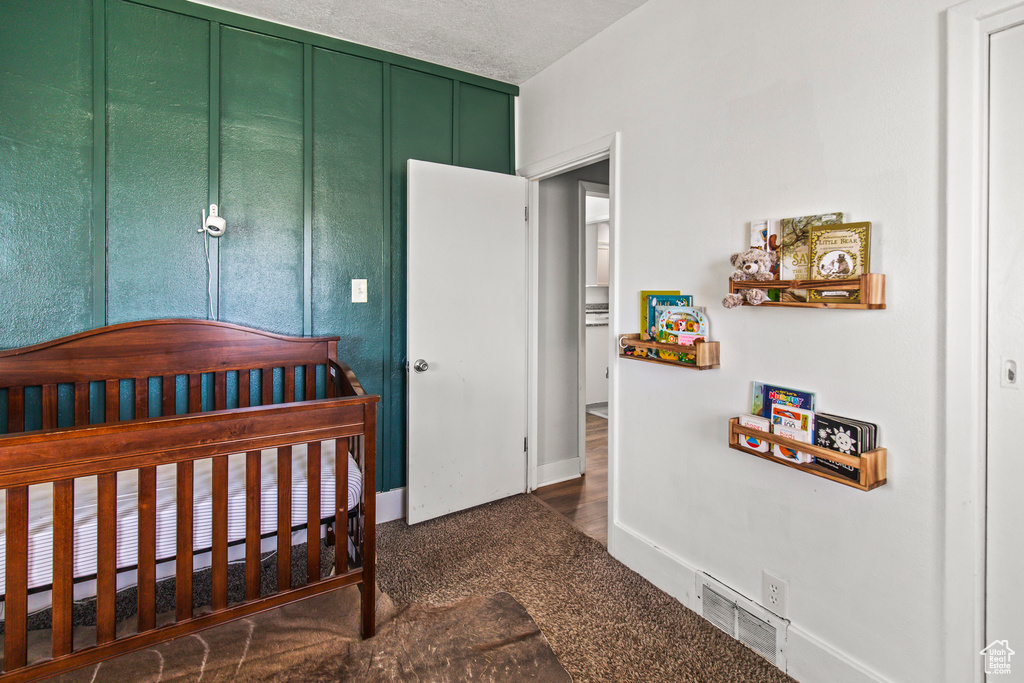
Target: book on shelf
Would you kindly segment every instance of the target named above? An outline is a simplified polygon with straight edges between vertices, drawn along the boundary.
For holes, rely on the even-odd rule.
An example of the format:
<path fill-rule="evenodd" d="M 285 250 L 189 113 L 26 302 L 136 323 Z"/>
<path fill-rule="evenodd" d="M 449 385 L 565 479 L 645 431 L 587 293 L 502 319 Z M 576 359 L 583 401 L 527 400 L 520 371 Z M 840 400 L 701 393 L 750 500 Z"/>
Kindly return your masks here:
<path fill-rule="evenodd" d="M 766 432 L 771 432 L 771 422 L 766 418 L 754 415 L 743 415 L 738 418 L 740 426 L 759 431 Z M 753 451 L 764 453 L 768 452 L 770 444 L 765 440 L 750 436 L 741 435 L 741 441 L 744 446 Z"/>
<path fill-rule="evenodd" d="M 843 223 L 844 215 L 841 211 L 831 213 L 781 219 L 780 224 L 779 277 L 784 280 L 803 280 L 810 279 L 809 256 L 809 233 L 812 226 Z M 807 290 L 783 290 L 781 296 L 781 301 L 800 302 L 807 302 Z"/>
<path fill-rule="evenodd" d="M 681 299 L 685 299 L 685 303 L 667 303 L 661 305 L 675 305 L 690 306 L 693 298 L 689 296 L 681 297 L 679 290 L 642 290 L 640 296 L 640 339 L 649 338 L 653 339 L 656 335 L 656 330 L 651 329 L 658 324 L 658 316 L 652 307 L 651 297 L 655 297 L 653 304 L 656 308 L 661 301 L 669 302 L 670 297 L 676 297 L 670 301 L 677 302 Z"/>
<path fill-rule="evenodd" d="M 876 447 L 877 426 L 872 423 L 825 413 L 817 413 L 815 419 L 815 445 L 849 455 L 857 456 Z M 860 480 L 860 469 L 824 458 L 818 457 L 817 463 L 843 477 L 855 481 Z"/>
<path fill-rule="evenodd" d="M 819 225 L 810 227 L 808 242 L 810 265 L 810 279 L 817 280 L 856 278 L 870 271 L 870 222 L 860 222 L 829 225 Z M 861 290 L 808 290 L 807 302 L 861 303 Z"/>
<path fill-rule="evenodd" d="M 815 405 L 815 393 L 802 391 L 754 381 L 753 385 L 751 405 L 751 413 L 765 417 L 771 418 L 771 409 L 775 403 L 813 412 Z"/>
<path fill-rule="evenodd" d="M 806 443 L 813 443 L 814 433 L 814 411 L 794 407 L 783 403 L 774 403 L 771 407 L 771 418 L 773 433 Z M 811 454 L 776 444 L 773 447 L 773 454 L 784 459 L 801 463 L 812 463 L 814 459 Z"/>

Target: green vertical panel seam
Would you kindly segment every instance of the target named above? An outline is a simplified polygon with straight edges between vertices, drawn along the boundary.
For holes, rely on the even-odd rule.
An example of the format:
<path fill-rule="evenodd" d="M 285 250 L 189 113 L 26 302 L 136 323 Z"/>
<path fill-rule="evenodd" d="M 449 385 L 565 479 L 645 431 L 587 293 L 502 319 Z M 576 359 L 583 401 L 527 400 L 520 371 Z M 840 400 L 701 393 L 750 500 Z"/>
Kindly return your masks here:
<path fill-rule="evenodd" d="M 107 321 L 107 235 L 106 192 L 106 0 L 93 0 L 92 42 L 93 46 L 92 81 L 93 126 L 92 137 L 92 316 L 93 327 L 104 326 Z"/>
<path fill-rule="evenodd" d="M 457 80 L 453 80 L 452 97 L 452 164 L 456 166 L 460 166 L 460 145 L 459 132 L 461 114 L 460 97 L 460 89 L 461 83 Z"/>
<path fill-rule="evenodd" d="M 312 337 L 312 276 L 312 251 L 313 171 L 313 133 L 314 129 L 313 110 L 313 52 L 311 43 L 303 43 L 303 50 L 303 335 Z"/>
<path fill-rule="evenodd" d="M 392 417 L 392 385 L 391 378 L 393 373 L 391 304 L 392 280 L 392 240 L 393 220 L 391 190 L 393 168 L 391 142 L 391 65 L 385 62 L 382 66 L 382 150 L 383 218 L 384 222 L 382 252 L 382 281 L 383 341 L 383 369 L 382 386 L 383 400 L 377 406 L 382 410 L 383 440 L 384 467 L 380 468 L 381 479 L 378 483 L 378 490 L 389 491 L 394 480 L 393 470 L 398 459 L 393 451 L 391 429 Z"/>
<path fill-rule="evenodd" d="M 221 24 L 217 22 L 210 22 L 209 85 L 209 122 L 208 126 L 209 142 L 209 176 L 208 203 L 218 205 L 218 215 L 223 215 L 220 205 L 219 194 L 220 166 L 220 88 Z M 209 288 L 210 304 L 214 320 L 219 320 L 220 268 L 220 239 L 204 235 L 202 239 L 210 241 L 209 257 L 211 264 L 209 272 L 210 282 Z"/>
<path fill-rule="evenodd" d="M 516 148 L 515 144 L 516 134 L 515 99 L 515 95 L 508 95 L 509 129 L 509 174 L 516 175 Z"/>

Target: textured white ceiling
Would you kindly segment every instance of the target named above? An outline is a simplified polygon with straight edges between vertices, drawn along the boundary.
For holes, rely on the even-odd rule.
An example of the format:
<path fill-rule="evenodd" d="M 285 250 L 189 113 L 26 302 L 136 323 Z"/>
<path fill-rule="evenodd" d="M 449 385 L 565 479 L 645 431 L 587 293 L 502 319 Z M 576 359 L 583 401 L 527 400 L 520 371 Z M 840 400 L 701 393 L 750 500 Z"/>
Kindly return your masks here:
<path fill-rule="evenodd" d="M 515 84 L 520 84 L 639 6 L 647 0 L 242 0 L 194 0 L 200 3 L 350 41 Z"/>

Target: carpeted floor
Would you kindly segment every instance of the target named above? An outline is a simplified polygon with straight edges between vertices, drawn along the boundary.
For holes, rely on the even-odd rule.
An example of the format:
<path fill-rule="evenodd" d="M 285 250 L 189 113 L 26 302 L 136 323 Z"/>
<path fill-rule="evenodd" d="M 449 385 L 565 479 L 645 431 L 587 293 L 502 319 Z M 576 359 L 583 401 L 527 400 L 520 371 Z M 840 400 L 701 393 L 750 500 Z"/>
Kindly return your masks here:
<path fill-rule="evenodd" d="M 396 603 L 448 604 L 468 596 L 481 596 L 503 591 L 518 599 L 544 633 L 559 660 L 576 683 L 647 683 L 664 682 L 681 683 L 794 682 L 789 677 L 612 558 L 598 542 L 591 539 L 526 494 L 410 527 L 402 520 L 378 526 L 378 585 Z"/>

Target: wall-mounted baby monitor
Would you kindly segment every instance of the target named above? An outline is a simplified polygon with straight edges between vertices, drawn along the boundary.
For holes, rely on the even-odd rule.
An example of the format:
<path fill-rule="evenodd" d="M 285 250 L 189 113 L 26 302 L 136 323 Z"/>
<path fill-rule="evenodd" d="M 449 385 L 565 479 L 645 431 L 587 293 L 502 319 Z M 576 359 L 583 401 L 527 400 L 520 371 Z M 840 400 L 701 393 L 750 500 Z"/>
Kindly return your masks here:
<path fill-rule="evenodd" d="M 226 227 L 226 222 L 224 218 L 218 215 L 218 208 L 216 204 L 209 205 L 209 216 L 207 216 L 205 210 L 203 212 L 203 220 L 202 227 L 197 231 L 201 233 L 205 231 L 211 236 L 218 237 L 224 234 Z"/>

